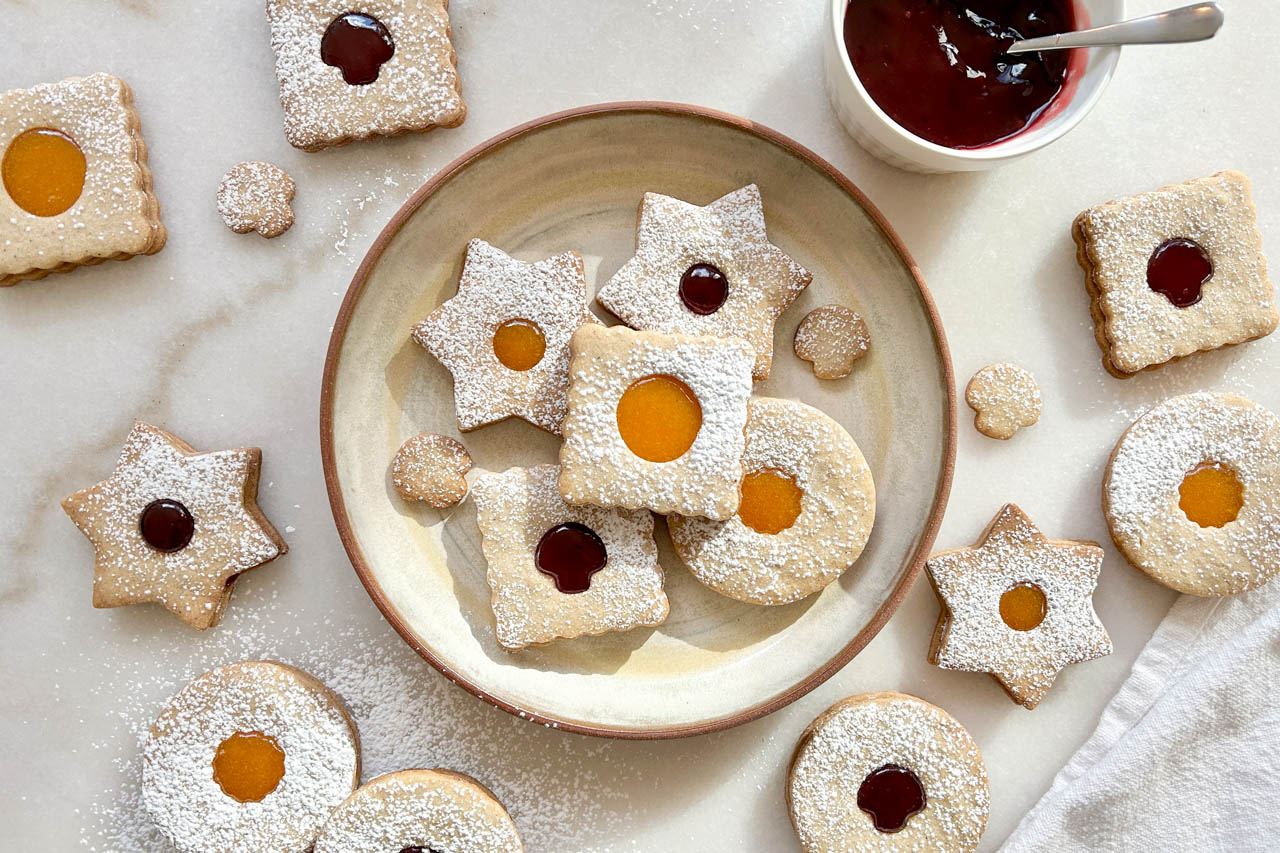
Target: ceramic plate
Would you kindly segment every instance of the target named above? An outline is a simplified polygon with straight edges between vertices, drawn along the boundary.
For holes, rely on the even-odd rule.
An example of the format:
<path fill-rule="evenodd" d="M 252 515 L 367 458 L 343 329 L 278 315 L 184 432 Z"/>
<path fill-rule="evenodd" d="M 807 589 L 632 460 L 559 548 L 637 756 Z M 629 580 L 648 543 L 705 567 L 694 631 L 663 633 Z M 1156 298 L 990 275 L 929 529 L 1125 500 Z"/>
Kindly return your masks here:
<path fill-rule="evenodd" d="M 478 696 L 525 718 L 574 731 L 618 737 L 673 737 L 727 728 L 776 710 L 814 688 L 852 658 L 886 622 L 921 569 L 944 509 L 955 453 L 955 400 L 951 367 L 941 325 L 919 272 L 884 219 L 851 183 L 818 157 L 782 135 L 735 117 L 679 104 L 631 103 L 589 107 L 536 120 L 488 141 L 448 166 L 412 196 L 376 240 L 351 284 L 335 324 L 324 373 L 321 421 L 324 468 L 334 516 L 349 557 L 373 600 L 404 639 L 450 679 Z M 799 398 L 831 414 L 856 437 L 877 484 L 877 521 L 861 560 L 822 593 L 783 607 L 760 607 L 726 598 L 697 583 L 674 555 L 661 522 L 657 534 L 672 612 L 662 627 L 570 640 L 509 654 L 496 644 L 474 508 L 470 501 L 443 513 L 401 500 L 390 483 L 388 465 L 401 442 L 422 431 L 457 436 L 450 373 L 409 337 L 412 326 L 454 293 L 467 240 L 478 235 L 525 261 L 573 249 L 584 255 L 592 292 L 632 255 L 637 207 L 645 190 L 703 204 L 752 181 L 762 190 L 770 239 L 814 273 L 813 283 L 779 320 L 772 376 L 754 387 L 758 395 Z M 819 382 L 791 348 L 794 329 L 810 309 L 834 301 L 861 312 L 872 334 L 871 351 L 845 380 Z M 514 418 L 461 436 L 480 471 L 556 461 L 557 439 Z"/>

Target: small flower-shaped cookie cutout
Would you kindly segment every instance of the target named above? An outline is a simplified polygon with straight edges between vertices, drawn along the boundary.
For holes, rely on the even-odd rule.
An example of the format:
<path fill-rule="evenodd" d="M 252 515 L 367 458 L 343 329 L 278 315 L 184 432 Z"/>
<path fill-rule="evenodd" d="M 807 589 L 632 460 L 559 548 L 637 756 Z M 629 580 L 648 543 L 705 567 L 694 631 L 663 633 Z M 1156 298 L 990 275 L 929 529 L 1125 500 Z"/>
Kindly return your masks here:
<path fill-rule="evenodd" d="M 290 203 L 295 196 L 296 185 L 287 173 L 275 165 L 261 161 L 249 161 L 237 164 L 224 175 L 219 185 L 217 196 L 218 212 L 227 226 L 236 233 L 256 231 L 265 238 L 273 238 L 286 232 L 294 223 L 294 215 Z"/>
<path fill-rule="evenodd" d="M 984 367 L 975 374 L 967 386 L 965 397 L 968 404 L 975 412 L 975 428 L 988 437 L 1004 440 L 1012 438 L 1019 428 L 1031 426 L 1038 421 L 1042 410 L 1042 400 L 1040 390 L 1031 373 L 1022 367 L 1008 363 L 998 363 Z"/>
<path fill-rule="evenodd" d="M 870 341 L 867 325 L 858 313 L 842 305 L 830 304 L 815 309 L 807 315 L 796 330 L 793 345 L 797 357 L 811 363 L 815 376 L 820 379 L 840 379 L 852 373 L 854 363 L 868 352 Z"/>
<path fill-rule="evenodd" d="M 405 500 L 419 500 L 436 509 L 445 509 L 456 505 L 466 496 L 468 489 L 464 475 L 472 468 L 472 460 L 466 449 L 454 439 L 436 434 L 421 434 L 410 439 L 402 445 L 393 459 L 391 472 L 393 485 Z"/>

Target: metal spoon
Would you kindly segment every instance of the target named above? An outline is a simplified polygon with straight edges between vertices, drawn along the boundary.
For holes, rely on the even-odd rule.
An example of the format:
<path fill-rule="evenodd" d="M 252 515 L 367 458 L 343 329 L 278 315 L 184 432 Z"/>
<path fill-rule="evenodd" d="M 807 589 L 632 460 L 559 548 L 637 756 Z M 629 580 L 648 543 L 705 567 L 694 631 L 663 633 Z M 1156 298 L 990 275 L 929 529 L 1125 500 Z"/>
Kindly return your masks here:
<path fill-rule="evenodd" d="M 1224 12 L 1216 2 L 1203 2 L 1172 10 L 1100 27 L 1066 33 L 1016 41 L 1006 50 L 1008 54 L 1126 44 L 1155 44 L 1198 41 L 1212 38 L 1223 24 Z"/>

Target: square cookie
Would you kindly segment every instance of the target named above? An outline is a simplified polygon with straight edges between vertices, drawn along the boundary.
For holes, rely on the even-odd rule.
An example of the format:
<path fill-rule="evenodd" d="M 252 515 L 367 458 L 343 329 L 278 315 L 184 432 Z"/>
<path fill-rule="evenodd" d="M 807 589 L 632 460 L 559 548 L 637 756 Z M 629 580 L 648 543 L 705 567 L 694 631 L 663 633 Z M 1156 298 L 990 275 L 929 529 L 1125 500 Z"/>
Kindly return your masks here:
<path fill-rule="evenodd" d="M 354 4 L 346 0 L 268 0 L 266 8 L 280 89 L 286 137 L 298 149 L 313 151 L 374 137 L 426 131 L 438 126 L 453 127 L 465 120 L 466 108 L 461 96 L 445 0 L 364 0 Z"/>
<path fill-rule="evenodd" d="M 570 342 L 568 410 L 563 426 L 559 488 L 567 503 L 622 507 L 725 520 L 739 509 L 748 397 L 751 393 L 755 351 L 740 339 L 633 331 L 624 327 L 581 326 Z"/>
<path fill-rule="evenodd" d="M 0 93 L 0 152 L 4 187 L 0 194 L 0 285 L 7 286 L 88 265 L 159 252 L 167 239 L 147 162 L 147 152 L 130 88 L 120 79 L 104 73 Z"/>
<path fill-rule="evenodd" d="M 1269 280 L 1248 179 L 1239 172 L 1228 171 L 1089 208 L 1076 218 L 1073 229 L 1079 263 L 1085 271 L 1096 335 L 1106 369 L 1121 379 L 1185 356 L 1259 338 L 1273 332 L 1278 320 L 1272 284 Z"/>
<path fill-rule="evenodd" d="M 654 522 L 650 512 L 569 505 L 562 500 L 557 488 L 559 469 L 552 464 L 479 475 L 473 487 L 499 643 L 510 651 L 529 645 L 662 623 L 669 609 L 653 536 Z"/>

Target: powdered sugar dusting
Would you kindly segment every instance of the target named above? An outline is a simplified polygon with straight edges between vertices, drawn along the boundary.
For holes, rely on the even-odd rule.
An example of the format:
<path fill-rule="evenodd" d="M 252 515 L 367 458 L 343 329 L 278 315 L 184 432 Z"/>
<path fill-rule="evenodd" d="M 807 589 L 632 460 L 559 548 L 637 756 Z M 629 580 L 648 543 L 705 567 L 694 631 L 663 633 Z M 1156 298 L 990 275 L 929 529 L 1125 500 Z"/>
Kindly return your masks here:
<path fill-rule="evenodd" d="M 875 491 L 870 471 L 857 445 L 842 426 L 815 408 L 795 401 L 756 397 L 749 401 L 743 468 L 747 473 L 770 467 L 791 475 L 802 491 L 801 512 L 792 526 L 775 534 L 760 533 L 745 525 L 738 515 L 724 521 L 678 516 L 667 517 L 676 552 L 700 581 L 730 597 L 761 604 L 784 604 L 812 594 L 835 580 L 858 558 L 869 537 L 875 513 Z"/>
<path fill-rule="evenodd" d="M 977 847 L 989 814 L 989 791 L 982 756 L 966 730 L 944 711 L 919 699 L 899 693 L 875 693 L 849 697 L 820 716 L 800 743 L 788 778 L 787 793 L 793 822 L 804 848 L 811 853 L 877 853 L 888 850 L 919 851 L 970 851 Z M 913 771 L 926 792 L 926 808 L 908 819 L 903 829 L 891 835 L 877 831 L 869 815 L 857 807 L 857 791 L 868 774 L 888 763 Z"/>
<path fill-rule="evenodd" d="M 1259 586 L 1280 570 L 1280 418 L 1263 407 L 1235 395 L 1210 392 L 1199 392 L 1167 399 L 1137 420 L 1118 442 L 1104 484 L 1104 504 L 1112 537 L 1129 560 L 1160 582 L 1186 593 L 1219 595 L 1232 594 Z M 1236 519 L 1221 528 L 1202 527 L 1188 519 L 1179 506 L 1179 489 L 1188 471 L 1205 461 L 1228 466 L 1244 487 L 1244 503 Z"/>

